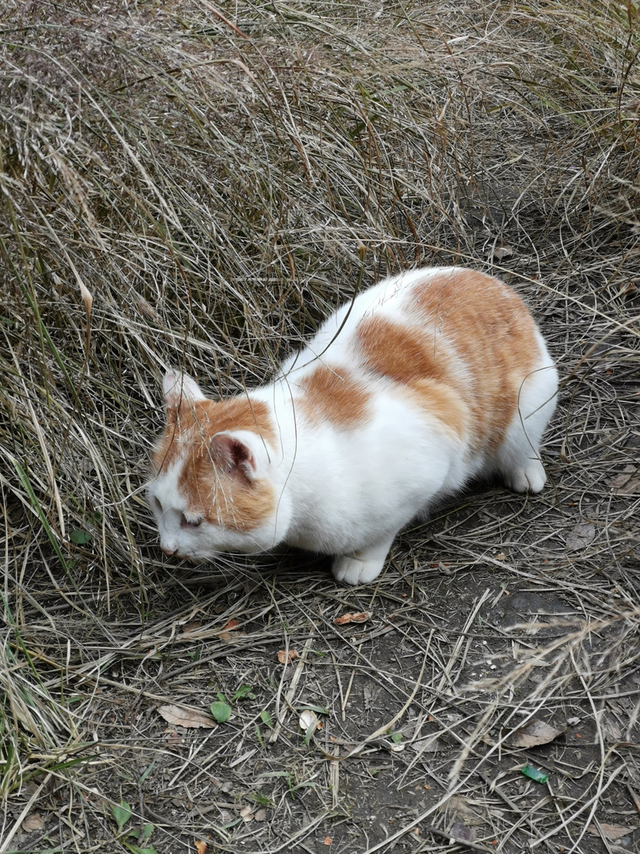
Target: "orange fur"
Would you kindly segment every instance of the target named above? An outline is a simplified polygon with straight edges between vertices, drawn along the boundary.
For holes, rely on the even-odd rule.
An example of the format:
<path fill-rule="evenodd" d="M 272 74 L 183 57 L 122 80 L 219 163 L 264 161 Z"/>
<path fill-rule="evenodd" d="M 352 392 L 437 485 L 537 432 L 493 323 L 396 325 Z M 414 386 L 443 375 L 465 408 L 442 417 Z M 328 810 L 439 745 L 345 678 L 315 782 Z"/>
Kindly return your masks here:
<path fill-rule="evenodd" d="M 166 412 L 167 420 L 165 431 L 152 453 L 152 464 L 157 474 L 167 470 L 176 460 L 187 440 L 193 441 L 199 434 L 203 440 L 213 437 L 216 433 L 231 430 L 247 430 L 257 433 L 266 441 L 271 443 L 275 442 L 275 432 L 267 406 L 261 402 L 238 397 L 225 401 L 200 400 L 194 403 L 186 397 L 179 407 L 169 407 Z"/>
<path fill-rule="evenodd" d="M 363 386 L 355 381 L 348 370 L 342 367 L 334 367 L 322 365 L 302 380 L 301 385 L 304 393 L 300 400 L 301 409 L 309 420 L 316 423 L 327 420 L 336 426 L 348 429 L 357 427 L 367 416 L 370 395 Z"/>
<path fill-rule="evenodd" d="M 177 485 L 187 500 L 189 512 L 202 517 L 208 521 L 231 530 L 247 531 L 257 526 L 274 511 L 276 499 L 272 484 L 262 480 L 251 481 L 239 473 L 229 473 L 222 471 L 219 465 L 215 465 L 210 445 L 205 441 L 190 444 Z"/>
<path fill-rule="evenodd" d="M 428 378 L 415 380 L 409 387 L 407 392 L 410 399 L 430 416 L 435 416 L 455 433 L 459 439 L 463 437 L 469 425 L 468 410 L 463 400 L 456 390 L 445 383 L 440 383 Z"/>
<path fill-rule="evenodd" d="M 539 351 L 535 336 L 535 325 L 528 311 L 518 296 L 494 278 L 475 271 L 463 270 L 452 274 L 441 274 L 414 285 L 411 296 L 412 305 L 433 328 L 431 334 L 434 350 L 438 349 L 442 359 L 448 347 L 452 347 L 464 361 L 469 374 L 467 382 L 458 375 L 455 379 L 455 384 L 469 408 L 473 420 L 474 448 L 494 453 L 500 445 L 516 411 L 519 389 L 523 376 L 534 368 Z"/>
<path fill-rule="evenodd" d="M 423 332 L 419 328 L 404 326 L 383 317 L 373 317 L 363 321 L 359 326 L 356 335 L 366 366 L 375 373 L 389 378 L 398 383 L 408 385 L 418 380 L 429 378 L 439 382 L 445 381 L 449 378 L 444 355 L 429 348 Z"/>
<path fill-rule="evenodd" d="M 533 369 L 539 352 L 534 335 L 535 325 L 528 311 L 516 294 L 492 277 L 473 271 L 463 270 L 429 277 L 412 286 L 405 325 L 383 316 L 373 316 L 361 322 L 356 333 L 357 347 L 366 368 L 397 383 L 418 406 L 438 418 L 459 436 L 471 425 L 473 450 L 494 453 L 500 445 L 516 411 L 520 383 L 527 372 Z"/>
<path fill-rule="evenodd" d="M 466 408 L 454 383 L 449 359 L 445 348 L 434 346 L 425 335 L 424 330 L 413 326 L 404 326 L 384 318 L 370 318 L 361 324 L 357 333 L 357 341 L 366 366 L 371 370 L 394 381 L 404 388 L 405 393 L 411 401 L 424 411 L 437 418 L 461 437 L 467 425 Z"/>
<path fill-rule="evenodd" d="M 250 530 L 273 512 L 276 500 L 272 484 L 259 480 L 251 481 L 237 473 L 226 473 L 221 466 L 216 466 L 210 440 L 218 433 L 230 430 L 247 430 L 259 434 L 266 443 L 275 443 L 275 432 L 267 406 L 263 403 L 245 398 L 237 398 L 219 402 L 208 400 L 194 402 L 185 397 L 179 408 L 168 408 L 166 430 L 152 455 L 152 463 L 157 474 L 169 469 L 180 458 L 184 460 L 177 485 L 187 500 L 188 512 L 233 530 Z"/>

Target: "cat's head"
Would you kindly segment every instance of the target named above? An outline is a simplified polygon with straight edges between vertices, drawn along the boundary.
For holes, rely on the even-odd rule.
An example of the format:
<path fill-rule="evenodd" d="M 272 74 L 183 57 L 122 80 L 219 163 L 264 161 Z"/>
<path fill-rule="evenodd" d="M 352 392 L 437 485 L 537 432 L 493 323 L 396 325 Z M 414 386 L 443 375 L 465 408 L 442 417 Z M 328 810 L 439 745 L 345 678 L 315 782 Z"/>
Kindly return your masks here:
<path fill-rule="evenodd" d="M 220 402 L 207 399 L 193 379 L 185 374 L 171 371 L 164 376 L 163 388 L 166 411 L 165 429 L 152 454 L 152 477 L 148 486 L 148 500 L 157 522 L 162 549 L 166 554 L 193 559 L 209 559 L 221 552 L 237 552 L 252 553 L 266 550 L 277 544 L 283 520 L 273 479 L 273 428 L 267 405 L 243 396 Z"/>

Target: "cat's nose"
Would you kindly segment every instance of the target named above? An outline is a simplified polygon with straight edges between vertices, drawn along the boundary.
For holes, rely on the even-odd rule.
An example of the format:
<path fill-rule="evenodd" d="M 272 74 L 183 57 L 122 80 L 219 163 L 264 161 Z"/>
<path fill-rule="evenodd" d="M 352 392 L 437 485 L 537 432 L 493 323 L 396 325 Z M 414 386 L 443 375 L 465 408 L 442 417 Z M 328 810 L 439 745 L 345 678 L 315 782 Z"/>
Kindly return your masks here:
<path fill-rule="evenodd" d="M 176 554 L 177 549 L 175 548 L 165 547 L 161 547 L 161 551 L 167 556 L 172 556 Z"/>

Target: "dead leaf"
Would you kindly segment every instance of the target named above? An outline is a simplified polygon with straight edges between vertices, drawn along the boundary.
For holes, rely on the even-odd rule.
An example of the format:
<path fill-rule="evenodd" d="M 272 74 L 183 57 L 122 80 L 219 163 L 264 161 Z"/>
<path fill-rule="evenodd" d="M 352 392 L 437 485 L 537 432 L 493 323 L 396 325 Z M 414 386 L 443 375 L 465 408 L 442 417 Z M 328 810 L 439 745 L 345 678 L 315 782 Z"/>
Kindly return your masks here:
<path fill-rule="evenodd" d="M 248 806 L 244 806 L 240 811 L 240 815 L 242 819 L 246 822 L 251 821 L 254 817 L 252 810 L 252 807 Z"/>
<path fill-rule="evenodd" d="M 623 740 L 623 733 L 621 728 L 611 715 L 603 718 L 602 723 L 602 729 L 605 741 L 609 743 L 615 743 Z"/>
<path fill-rule="evenodd" d="M 260 822 L 262 822 L 266 820 L 266 811 L 263 807 L 257 811 L 256 812 L 254 816 L 255 821 Z"/>
<path fill-rule="evenodd" d="M 528 748 L 549 743 L 565 731 L 564 729 L 557 729 L 538 719 L 534 719 L 524 726 L 514 731 L 507 737 L 506 742 L 509 746 L 523 748 Z"/>
<path fill-rule="evenodd" d="M 197 854 L 206 854 L 207 847 L 207 843 L 203 841 L 199 840 L 194 840 L 194 844 L 197 852 Z"/>
<path fill-rule="evenodd" d="M 323 841 L 323 844 L 327 846 L 331 845 L 333 840 L 332 839 L 330 836 L 326 836 Z"/>
<path fill-rule="evenodd" d="M 442 742 L 438 737 L 425 741 L 418 741 L 411 744 L 412 749 L 420 754 L 425 753 L 436 753 L 440 752 L 445 748 Z"/>
<path fill-rule="evenodd" d="M 630 478 L 621 489 L 617 490 L 616 494 L 623 494 L 627 495 L 632 494 L 640 494 L 640 476 Z"/>
<path fill-rule="evenodd" d="M 640 492 L 640 473 L 637 467 L 633 465 L 628 465 L 617 476 L 607 481 L 607 483 L 611 488 L 613 493 L 619 495 L 632 494 Z"/>
<path fill-rule="evenodd" d="M 499 262 L 505 258 L 510 257 L 514 254 L 514 250 L 508 246 L 502 246 L 495 249 L 492 254 L 494 259 Z"/>
<path fill-rule="evenodd" d="M 631 281 L 623 282 L 619 289 L 618 294 L 623 295 L 631 294 L 635 293 L 637 289 L 635 284 Z"/>
<path fill-rule="evenodd" d="M 579 523 L 566 537 L 566 547 L 568 551 L 578 551 L 583 549 L 590 545 L 595 538 L 596 532 L 594 523 Z"/>
<path fill-rule="evenodd" d="M 593 824 L 588 827 L 588 831 L 590 834 L 600 836 L 600 832 L 601 830 L 603 836 L 609 841 L 614 842 L 632 833 L 637 828 L 627 828 L 620 826 L 603 823 L 599 823 L 600 830 Z"/>
<path fill-rule="evenodd" d="M 201 628 L 202 624 L 200 620 L 193 620 L 183 625 L 182 630 L 183 634 L 189 634 L 194 632 Z"/>
<path fill-rule="evenodd" d="M 614 492 L 620 491 L 624 491 L 624 488 L 628 481 L 633 478 L 634 475 L 638 474 L 638 470 L 636 466 L 629 464 L 618 474 L 614 477 L 607 480 L 606 483 L 611 487 Z"/>
<path fill-rule="evenodd" d="M 206 713 L 197 709 L 186 709 L 173 705 L 165 705 L 157 708 L 158 713 L 170 724 L 187 728 L 205 728 L 214 729 L 217 725 L 213 718 Z"/>
<path fill-rule="evenodd" d="M 361 612 L 357 613 L 347 613 L 334 619 L 334 625 L 345 625 L 353 623 L 363 623 L 367 621 L 371 618 L 371 612 Z"/>
<path fill-rule="evenodd" d="M 467 842 L 473 842 L 474 838 L 474 833 L 473 829 L 459 822 L 455 822 L 449 831 L 446 832 L 450 833 L 452 838 L 458 841 Z"/>
<path fill-rule="evenodd" d="M 298 658 L 298 654 L 296 650 L 289 650 L 281 649 L 277 654 L 278 661 L 283 665 L 291 662 Z"/>
<path fill-rule="evenodd" d="M 239 621 L 231 618 L 220 633 L 219 636 L 221 640 L 227 643 L 234 641 L 245 633 L 238 631 L 240 625 Z"/>
<path fill-rule="evenodd" d="M 439 808 L 444 811 L 450 812 L 454 820 L 458 820 L 466 825 L 481 825 L 484 819 L 472 808 L 464 797 L 460 796 L 453 796 Z"/>
<path fill-rule="evenodd" d="M 44 830 L 44 822 L 39 813 L 32 813 L 24 819 L 21 825 L 21 830 L 26 833 L 30 833 L 36 831 Z"/>

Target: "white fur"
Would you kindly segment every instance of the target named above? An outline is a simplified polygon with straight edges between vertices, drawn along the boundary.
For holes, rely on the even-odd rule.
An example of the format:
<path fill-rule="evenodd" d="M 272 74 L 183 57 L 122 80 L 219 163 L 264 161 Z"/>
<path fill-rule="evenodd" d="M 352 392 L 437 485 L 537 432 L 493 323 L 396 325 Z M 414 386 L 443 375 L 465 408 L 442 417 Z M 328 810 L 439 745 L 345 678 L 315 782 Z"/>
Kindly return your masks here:
<path fill-rule="evenodd" d="M 396 533 L 417 515 L 426 513 L 434 501 L 459 489 L 466 481 L 479 474 L 499 474 L 513 490 L 539 492 L 547 479 L 538 455 L 542 433 L 555 408 L 558 375 L 539 333 L 539 364 L 521 385 L 519 409 L 497 454 L 489 458 L 471 452 L 470 434 L 460 439 L 440 422 L 435 412 L 431 418 L 411 404 L 393 383 L 383 378 L 372 378 L 356 365 L 348 347 L 359 321 L 374 312 L 405 322 L 401 309 L 406 289 L 420 278 L 455 270 L 434 269 L 413 271 L 381 282 L 332 315 L 306 347 L 286 360 L 273 383 L 249 393 L 251 398 L 265 402 L 272 411 L 278 434 L 276 447 L 267 447 L 258 435 L 244 436 L 256 458 L 256 476 L 270 479 L 277 497 L 277 511 L 258 530 L 242 533 L 203 523 L 200 527 L 186 530 L 180 525 L 182 507 L 173 470 L 153 480 L 149 488 L 151 504 L 156 497 L 163 507 L 155 510 L 164 550 L 186 556 L 211 558 L 219 551 L 261 551 L 283 543 L 334 556 L 333 573 L 338 580 L 354 585 L 371 581 L 379 575 Z M 372 391 L 374 414 L 355 430 L 339 429 L 329 421 L 308 422 L 295 407 L 300 380 L 320 363 L 345 366 Z M 174 395 L 176 387 L 197 400 L 202 393 L 192 379 L 173 374 L 165 382 L 165 394 Z"/>

